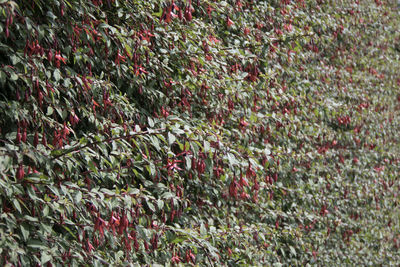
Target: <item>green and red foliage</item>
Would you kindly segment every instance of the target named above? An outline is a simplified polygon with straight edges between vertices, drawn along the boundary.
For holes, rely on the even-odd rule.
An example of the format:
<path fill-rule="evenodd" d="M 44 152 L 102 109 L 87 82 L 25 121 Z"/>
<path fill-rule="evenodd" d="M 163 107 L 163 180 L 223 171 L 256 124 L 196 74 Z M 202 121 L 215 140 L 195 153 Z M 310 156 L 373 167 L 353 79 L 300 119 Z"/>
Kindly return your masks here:
<path fill-rule="evenodd" d="M 0 1 L 0 264 L 9 266 L 122 265 L 226 265 L 300 266 L 311 264 L 322 266 L 341 265 L 395 265 L 400 263 L 400 212 L 399 208 L 400 116 L 400 17 L 395 1 L 386 0 L 378 1 L 233 0 L 225 1 L 198 0 L 142 1 L 94 0 L 90 1 L 60 0 Z"/>

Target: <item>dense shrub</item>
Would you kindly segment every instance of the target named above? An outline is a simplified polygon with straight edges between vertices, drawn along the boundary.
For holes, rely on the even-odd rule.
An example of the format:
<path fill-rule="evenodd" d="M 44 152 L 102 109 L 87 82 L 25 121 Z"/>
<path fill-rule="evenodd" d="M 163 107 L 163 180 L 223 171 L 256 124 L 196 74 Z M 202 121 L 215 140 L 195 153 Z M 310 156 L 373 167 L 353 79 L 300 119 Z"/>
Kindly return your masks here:
<path fill-rule="evenodd" d="M 400 263 L 399 206 L 400 116 L 400 48 L 399 13 L 395 1 L 376 1 L 232 0 L 226 1 L 196 0 L 179 1 L 57 0 L 13 1 L 1 0 L 0 5 L 0 113 L 0 264 L 12 266 L 168 264 L 207 265 L 321 265 L 395 265 Z"/>

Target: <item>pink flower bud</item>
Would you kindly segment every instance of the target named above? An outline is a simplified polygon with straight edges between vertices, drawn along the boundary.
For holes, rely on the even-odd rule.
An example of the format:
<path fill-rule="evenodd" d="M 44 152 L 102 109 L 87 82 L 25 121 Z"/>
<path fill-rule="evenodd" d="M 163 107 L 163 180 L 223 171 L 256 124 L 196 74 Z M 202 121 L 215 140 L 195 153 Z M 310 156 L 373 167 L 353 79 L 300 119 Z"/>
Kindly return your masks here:
<path fill-rule="evenodd" d="M 34 147 L 37 147 L 38 143 L 39 143 L 38 132 L 35 132 L 34 139 L 33 141 Z"/>
<path fill-rule="evenodd" d="M 18 128 L 16 138 L 16 144 L 19 144 L 21 141 L 21 137 L 20 128 Z"/>
<path fill-rule="evenodd" d="M 20 164 L 20 166 L 18 168 L 16 176 L 18 180 L 22 180 L 23 179 L 25 175 L 24 168 L 22 164 Z"/>
<path fill-rule="evenodd" d="M 192 12 L 189 6 L 187 7 L 186 7 L 185 11 L 184 16 L 186 20 L 187 22 L 188 20 L 188 22 L 192 20 Z"/>
<path fill-rule="evenodd" d="M 24 130 L 24 131 L 22 135 L 22 141 L 25 142 L 26 142 L 27 136 L 27 131 L 25 127 Z"/>

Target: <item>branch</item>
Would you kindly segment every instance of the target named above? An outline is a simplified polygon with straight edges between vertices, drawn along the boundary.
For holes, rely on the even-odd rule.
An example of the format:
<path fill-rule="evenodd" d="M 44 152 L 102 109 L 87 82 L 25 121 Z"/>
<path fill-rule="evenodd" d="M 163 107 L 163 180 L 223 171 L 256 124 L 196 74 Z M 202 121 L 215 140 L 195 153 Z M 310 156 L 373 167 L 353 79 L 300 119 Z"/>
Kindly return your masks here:
<path fill-rule="evenodd" d="M 166 128 L 160 129 L 162 128 L 158 129 L 152 130 L 138 132 L 131 134 L 123 136 L 112 137 L 104 140 L 88 143 L 82 146 L 78 146 L 70 148 L 65 150 L 60 154 L 53 156 L 52 159 L 53 160 L 57 159 L 68 154 L 72 152 L 78 151 L 87 147 L 93 146 L 102 143 L 120 139 L 126 139 L 141 135 L 152 135 L 161 134 L 166 132 Z M 59 151 L 61 150 L 56 150 Z"/>

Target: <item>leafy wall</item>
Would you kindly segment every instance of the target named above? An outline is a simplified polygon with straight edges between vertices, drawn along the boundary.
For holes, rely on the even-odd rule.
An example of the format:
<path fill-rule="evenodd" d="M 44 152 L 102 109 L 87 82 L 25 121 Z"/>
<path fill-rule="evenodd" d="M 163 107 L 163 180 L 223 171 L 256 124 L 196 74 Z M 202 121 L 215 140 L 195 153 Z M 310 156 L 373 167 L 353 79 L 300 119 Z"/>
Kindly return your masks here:
<path fill-rule="evenodd" d="M 0 0 L 0 211 L 0 264 L 11 266 L 89 266 L 147 264 L 298 266 L 309 264 L 322 266 L 399 264 L 400 260 L 399 192 L 400 68 L 400 18 L 395 1 L 374 1 L 234 0 L 226 1 L 196 0 L 179 1 L 55 0 L 12 1 Z"/>

